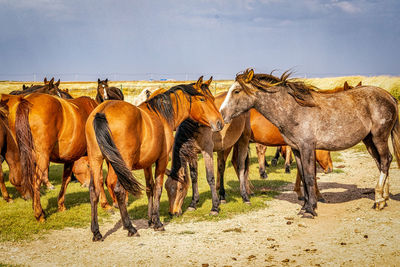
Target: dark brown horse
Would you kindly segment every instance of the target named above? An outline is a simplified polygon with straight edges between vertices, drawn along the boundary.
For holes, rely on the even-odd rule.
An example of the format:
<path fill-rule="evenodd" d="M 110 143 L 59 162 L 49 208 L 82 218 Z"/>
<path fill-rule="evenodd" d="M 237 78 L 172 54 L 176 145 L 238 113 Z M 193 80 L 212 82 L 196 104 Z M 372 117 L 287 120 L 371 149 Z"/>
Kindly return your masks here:
<path fill-rule="evenodd" d="M 98 79 L 98 83 L 96 99 L 97 102 L 100 103 L 104 102 L 106 100 L 124 100 L 124 96 L 122 92 L 119 88 L 113 87 L 109 87 L 108 84 L 108 79 L 104 80 L 102 80 Z"/>
<path fill-rule="evenodd" d="M 58 210 L 61 211 L 65 210 L 64 200 L 66 188 L 71 178 L 72 164 L 86 153 L 86 143 L 84 127 L 87 118 L 90 113 L 96 106 L 96 102 L 88 97 L 80 97 L 75 99 L 67 100 L 45 94 L 33 93 L 20 99 L 13 117 L 15 117 L 15 127 L 17 142 L 20 149 L 20 155 L 22 167 L 23 181 L 25 186 L 31 193 L 33 200 L 33 206 L 35 218 L 39 221 L 45 221 L 45 215 L 40 203 L 40 195 L 39 188 L 44 176 L 48 175 L 49 162 L 64 163 L 63 179 L 58 201 Z"/>
<path fill-rule="evenodd" d="M 16 188 L 23 198 L 25 199 L 29 196 L 29 192 L 27 192 L 23 189 L 22 184 L 21 168 L 19 154 L 18 146 L 15 140 L 15 138 L 8 126 L 8 107 L 6 103 L 9 100 L 2 102 L 1 100 L 0 105 L 0 140 L 1 162 L 4 160 L 6 161 L 9 167 L 9 180 Z M 3 172 L 4 171 L 0 170 L 0 188 L 2 195 L 3 199 L 8 202 L 12 202 L 12 200 L 8 193 L 4 181 Z"/>
<path fill-rule="evenodd" d="M 169 212 L 173 215 L 180 215 L 182 212 L 182 205 L 187 193 L 189 185 L 189 180 L 186 175 L 185 171 L 187 163 L 189 164 L 192 183 L 192 201 L 188 209 L 195 209 L 199 200 L 199 195 L 197 183 L 197 154 L 202 153 L 205 163 L 207 181 L 210 187 L 212 198 L 212 205 L 211 214 L 214 215 L 218 214 L 219 208 L 219 202 L 216 190 L 214 178 L 214 169 L 213 152 L 217 152 L 218 157 L 217 188 L 219 185 L 219 198 L 221 202 L 225 202 L 224 175 L 226 160 L 231 150 L 235 145 L 234 156 L 232 162 L 240 182 L 240 193 L 245 203 L 250 203 L 248 194 L 251 192 L 248 182 L 248 170 L 249 160 L 247 156 L 250 134 L 249 115 L 246 113 L 233 119 L 230 124 L 226 124 L 222 130 L 218 132 L 212 132 L 210 127 L 200 125 L 192 120 L 186 120 L 179 126 L 175 135 L 171 171 L 165 185 L 169 199 Z M 215 97 L 215 104 L 218 108 L 224 99 L 227 92 L 223 92 Z"/>
<path fill-rule="evenodd" d="M 363 86 L 336 93 L 319 93 L 312 87 L 301 82 L 288 80 L 289 74 L 285 73 L 279 78 L 269 74 L 254 74 L 254 70 L 246 70 L 243 74 L 238 74 L 220 110 L 226 122 L 248 110 L 254 108 L 262 114 L 278 128 L 287 144 L 292 147 L 302 178 L 305 200 L 303 207 L 308 214 L 316 215 L 317 199 L 315 193 L 315 150 L 319 149 L 331 151 L 342 150 L 355 145 L 361 141 L 366 145 L 367 149 L 376 162 L 380 172 L 380 176 L 375 189 L 375 206 L 378 210 L 383 209 L 389 197 L 389 184 L 388 179 L 389 169 L 392 158 L 388 145 L 388 139 L 391 134 L 395 155 L 400 168 L 400 129 L 398 104 L 395 98 L 382 88 L 371 86 Z"/>
<path fill-rule="evenodd" d="M 91 114 L 86 124 L 86 133 L 89 163 L 91 171 L 90 194 L 92 213 L 92 221 L 91 228 L 93 235 L 93 241 L 98 241 L 102 239 L 97 218 L 97 207 L 100 192 L 103 186 L 102 163 L 104 158 L 113 165 L 111 169 L 117 176 L 118 181 L 114 189 L 117 198 L 123 226 L 127 229 L 129 236 L 137 235 L 137 231 L 132 225 L 128 215 L 125 201 L 126 197 L 125 190 L 135 195 L 139 195 L 141 191 L 141 186 L 131 172 L 132 169 L 144 169 L 146 181 L 146 192 L 148 199 L 148 209 L 149 225 L 154 225 L 154 230 L 164 230 L 163 225 L 159 218 L 159 208 L 163 182 L 163 177 L 167 166 L 169 153 L 173 143 L 173 131 L 182 121 L 189 118 L 211 127 L 215 132 L 221 130 L 223 125 L 221 116 L 214 104 L 210 90 L 204 91 L 201 86 L 203 81 L 201 76 L 196 84 L 175 86 L 164 92 L 153 96 L 138 107 L 123 101 L 106 101 L 99 105 Z M 152 166 L 155 162 L 155 182 L 153 179 Z"/>

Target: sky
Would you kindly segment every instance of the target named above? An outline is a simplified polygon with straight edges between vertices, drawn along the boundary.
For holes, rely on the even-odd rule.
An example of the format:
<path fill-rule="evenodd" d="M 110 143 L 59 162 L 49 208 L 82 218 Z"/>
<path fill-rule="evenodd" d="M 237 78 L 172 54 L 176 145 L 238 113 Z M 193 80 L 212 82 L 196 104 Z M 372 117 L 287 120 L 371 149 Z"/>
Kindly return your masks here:
<path fill-rule="evenodd" d="M 0 80 L 42 80 L 44 76 L 54 76 L 63 80 L 96 80 L 101 77 L 114 80 L 175 79 L 179 80 L 196 79 L 201 75 L 213 75 L 215 79 L 233 79 L 237 73 L 252 66 L 257 72 L 283 71 L 291 68 L 297 77 L 322 77 L 352 75 L 400 75 L 400 0 L 356 0 L 352 1 L 330 0 L 189 0 L 132 1 L 122 0 L 0 0 Z"/>

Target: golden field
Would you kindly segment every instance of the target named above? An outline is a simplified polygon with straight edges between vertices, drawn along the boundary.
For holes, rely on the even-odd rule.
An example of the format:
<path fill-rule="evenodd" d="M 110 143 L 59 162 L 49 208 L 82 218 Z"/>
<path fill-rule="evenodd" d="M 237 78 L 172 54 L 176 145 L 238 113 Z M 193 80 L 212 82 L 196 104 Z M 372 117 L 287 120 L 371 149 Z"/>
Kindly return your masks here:
<path fill-rule="evenodd" d="M 400 99 L 400 76 L 374 76 L 370 77 L 362 76 L 344 76 L 342 77 L 314 78 L 304 79 L 298 79 L 317 87 L 321 89 L 332 89 L 339 86 L 342 86 L 346 80 L 351 85 L 356 85 L 361 81 L 363 85 L 371 85 L 381 87 L 388 91 L 398 99 Z M 110 81 L 108 85 L 117 87 L 122 89 L 127 101 L 140 93 L 144 88 L 169 88 L 175 85 L 192 82 L 194 81 Z M 89 82 L 65 82 L 61 81 L 60 89 L 68 89 L 72 96 L 76 97 L 78 96 L 85 95 L 93 97 L 96 95 L 97 81 Z M 34 84 L 41 84 L 44 82 L 20 82 L 0 81 L 0 93 L 8 93 L 14 90 L 21 90 L 23 84 L 29 85 Z M 218 80 L 212 82 L 211 89 L 214 94 L 228 89 L 233 82 L 233 80 Z"/>

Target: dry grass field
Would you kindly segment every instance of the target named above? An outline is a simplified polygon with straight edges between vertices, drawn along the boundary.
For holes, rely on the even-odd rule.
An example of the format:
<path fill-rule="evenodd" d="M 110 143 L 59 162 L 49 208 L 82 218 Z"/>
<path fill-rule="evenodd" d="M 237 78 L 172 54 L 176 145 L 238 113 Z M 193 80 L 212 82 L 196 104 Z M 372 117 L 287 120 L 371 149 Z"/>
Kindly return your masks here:
<path fill-rule="evenodd" d="M 331 89 L 343 85 L 346 80 L 351 85 L 356 85 L 361 81 L 363 85 L 371 85 L 381 87 L 388 91 L 398 99 L 400 99 L 400 77 L 396 76 L 375 76 L 371 77 L 361 76 L 345 76 L 341 77 L 317 78 L 304 79 L 300 79 L 321 89 Z M 129 102 L 131 98 L 139 94 L 144 88 L 169 88 L 175 85 L 192 82 L 194 81 L 112 81 L 108 84 L 122 89 L 127 101 Z M 95 97 L 96 93 L 97 83 L 96 81 L 90 82 L 73 82 L 61 81 L 60 89 L 68 89 L 73 97 L 84 95 Z M 32 84 L 42 84 L 42 82 L 22 82 L 0 81 L 0 93 L 8 93 L 14 90 L 21 90 L 23 84 L 29 85 Z M 228 89 L 233 82 L 233 80 L 219 80 L 212 82 L 211 87 L 213 93 L 217 93 Z"/>

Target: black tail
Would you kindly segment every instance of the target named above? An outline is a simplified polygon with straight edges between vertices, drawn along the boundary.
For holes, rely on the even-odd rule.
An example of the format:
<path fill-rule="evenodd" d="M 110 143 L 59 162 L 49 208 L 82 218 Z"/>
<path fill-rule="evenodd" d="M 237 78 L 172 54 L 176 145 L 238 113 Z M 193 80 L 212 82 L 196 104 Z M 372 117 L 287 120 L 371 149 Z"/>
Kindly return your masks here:
<path fill-rule="evenodd" d="M 96 137 L 97 142 L 103 155 L 111 164 L 117 176 L 119 182 L 120 182 L 124 189 L 136 196 L 138 196 L 141 194 L 142 186 L 133 175 L 130 169 L 126 165 L 124 161 L 111 136 L 111 132 L 109 128 L 108 122 L 104 113 L 97 113 L 93 121 L 93 125 Z"/>

